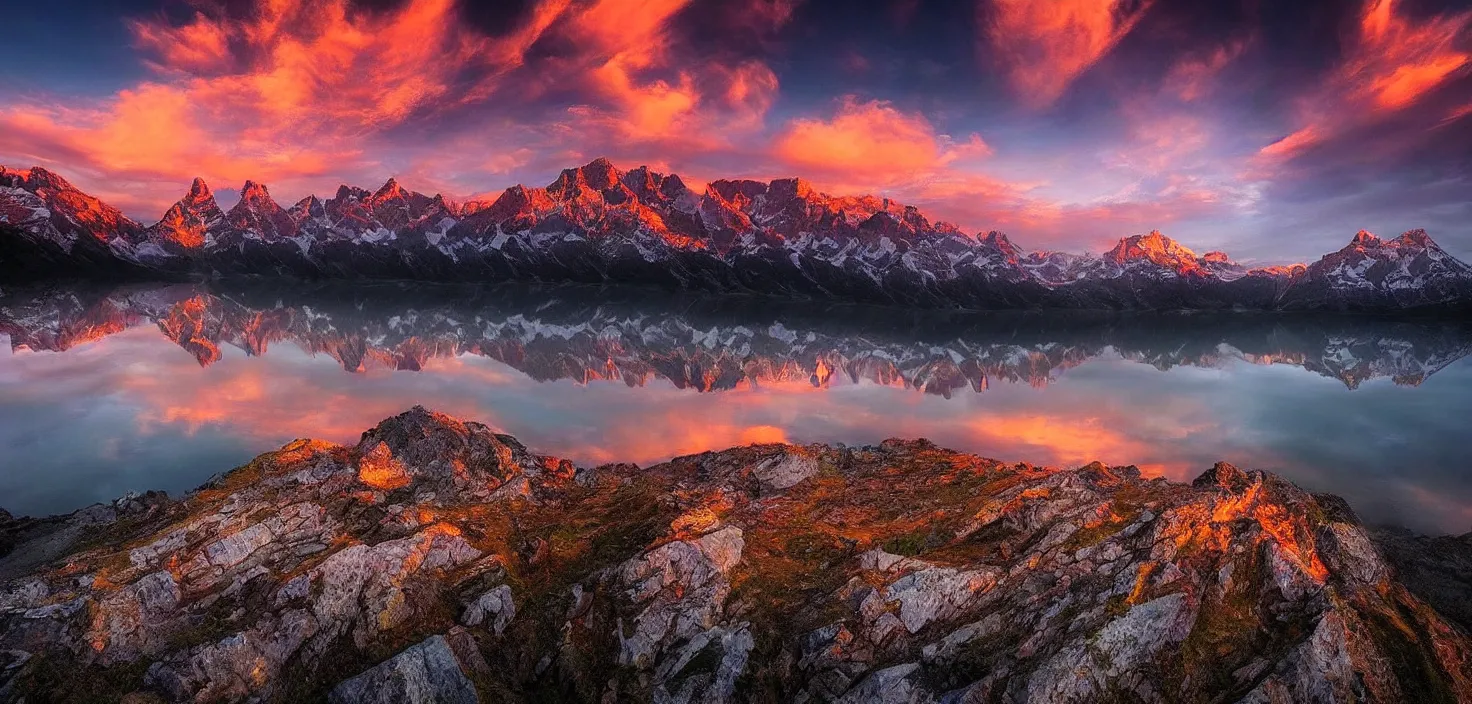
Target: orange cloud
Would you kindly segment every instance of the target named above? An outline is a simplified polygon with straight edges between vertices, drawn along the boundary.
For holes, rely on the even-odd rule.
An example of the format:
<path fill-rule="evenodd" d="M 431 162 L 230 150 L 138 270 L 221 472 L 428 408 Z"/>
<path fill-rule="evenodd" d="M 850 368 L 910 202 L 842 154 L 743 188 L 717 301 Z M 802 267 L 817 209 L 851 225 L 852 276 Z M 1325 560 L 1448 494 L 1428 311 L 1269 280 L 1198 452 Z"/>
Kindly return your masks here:
<path fill-rule="evenodd" d="M 989 13 L 983 6 L 985 36 L 1008 73 L 1014 88 L 1026 104 L 1039 108 L 1048 106 L 1057 100 L 1074 80 L 1112 50 L 1136 26 L 1154 0 L 991 0 Z"/>
<path fill-rule="evenodd" d="M 197 74 L 225 70 L 232 61 L 229 45 L 229 31 L 227 27 L 206 17 L 201 13 L 197 13 L 191 23 L 178 27 L 146 22 L 133 21 L 128 24 L 138 46 L 160 57 L 159 61 L 150 61 L 149 65 L 158 71 Z"/>
<path fill-rule="evenodd" d="M 774 138 L 772 154 L 792 171 L 808 176 L 822 188 L 836 193 L 877 192 L 972 231 L 999 229 L 1026 232 L 1032 246 L 1063 238 L 1101 243 L 1117 238 L 1124 232 L 1153 229 L 1180 220 L 1218 211 L 1232 200 L 1229 191 L 1202 178 L 1175 172 L 1202 163 L 1210 136 L 1201 120 L 1181 114 L 1157 115 L 1146 110 L 1132 120 L 1131 144 L 1103 164 L 1132 179 L 1115 193 L 1075 203 L 1044 196 L 1042 182 L 1008 179 L 985 171 L 991 166 L 975 160 L 992 155 L 992 148 L 977 134 L 962 143 L 940 133 L 923 114 L 906 112 L 887 102 L 845 96 L 832 118 L 806 117 L 793 119 Z M 1137 181 L 1142 173 L 1152 178 L 1152 188 L 1144 189 Z"/>
<path fill-rule="evenodd" d="M 1446 17 L 1435 17 L 1419 25 L 1395 13 L 1394 0 L 1371 0 L 1361 19 L 1361 51 L 1346 71 L 1358 79 L 1361 93 L 1370 97 L 1376 106 L 1383 109 L 1399 109 L 1417 100 L 1472 63 L 1472 56 L 1458 48 L 1456 43 L 1472 19 L 1472 12 Z"/>
<path fill-rule="evenodd" d="M 908 172 L 933 167 L 941 161 L 941 149 L 931 124 L 922 116 L 902 113 L 887 102 L 878 101 L 860 102 L 853 96 L 843 97 L 838 114 L 831 120 L 795 119 L 777 140 L 775 148 L 779 157 L 795 166 L 848 171 Z"/>
<path fill-rule="evenodd" d="M 253 179 L 281 182 L 362 166 L 364 138 L 422 112 L 457 104 L 518 61 L 528 42 L 524 32 L 497 43 L 462 29 L 452 0 L 412 0 L 396 11 L 379 14 L 352 11 L 347 0 L 262 2 L 242 19 L 197 14 L 189 23 L 177 27 L 159 19 L 130 23 L 137 45 L 149 54 L 160 79 L 145 81 L 87 107 L 18 102 L 0 109 L 0 154 L 78 169 L 98 175 L 103 196 L 115 196 L 118 190 L 153 190 L 158 211 L 172 201 L 172 192 L 197 174 L 224 184 Z M 531 29 L 546 18 L 536 13 Z"/>
<path fill-rule="evenodd" d="M 1323 139 L 1320 128 L 1311 124 L 1296 131 L 1262 148 L 1259 153 L 1263 156 L 1273 158 L 1285 158 L 1290 157 L 1319 142 Z"/>
<path fill-rule="evenodd" d="M 494 38 L 481 35 L 461 21 L 455 0 L 410 0 L 392 11 L 363 11 L 350 0 L 251 0 L 249 8 L 203 10 L 181 25 L 159 17 L 129 23 L 136 44 L 157 75 L 91 104 L 43 98 L 0 105 L 0 159 L 62 167 L 82 187 L 120 204 L 145 221 L 166 208 L 194 175 L 221 184 L 263 180 L 288 201 L 310 192 L 331 192 L 344 176 L 367 182 L 403 172 L 407 153 L 411 172 L 443 173 L 417 167 L 427 161 L 454 161 L 456 174 L 503 173 L 530 161 L 516 152 L 531 147 L 546 158 L 618 153 L 620 145 L 639 145 L 625 153 L 644 162 L 731 150 L 733 137 L 758 131 L 778 92 L 777 76 L 760 60 L 689 59 L 692 49 L 670 24 L 690 0 L 538 0 L 512 30 Z M 787 22 L 795 4 L 786 0 L 752 0 L 742 15 L 754 31 L 769 32 Z M 494 100 L 544 114 L 542 119 L 511 118 L 492 111 L 462 111 Z M 438 128 L 437 120 L 455 126 L 427 145 L 402 131 Z M 429 178 L 460 196 L 502 184 L 447 183 Z M 528 58 L 530 47 L 548 37 L 564 50 Z"/>
<path fill-rule="evenodd" d="M 830 174 L 860 188 L 871 188 L 922 178 L 960 159 L 987 156 L 992 149 L 979 135 L 971 134 L 966 141 L 957 143 L 948 136 L 938 134 L 928 119 L 921 114 L 903 112 L 889 102 L 874 100 L 863 102 L 851 95 L 841 98 L 838 110 L 832 119 L 798 118 L 789 122 L 774 141 L 773 152 L 782 162 L 805 173 Z"/>
<path fill-rule="evenodd" d="M 1472 11 L 1432 17 L 1418 22 L 1398 12 L 1394 0 L 1368 0 L 1360 18 L 1357 35 L 1352 41 L 1346 61 L 1327 81 L 1324 90 L 1305 99 L 1300 107 L 1300 128 L 1259 150 L 1259 159 L 1270 163 L 1292 158 L 1335 136 L 1416 104 L 1472 69 L 1472 55 L 1460 47 L 1472 22 Z M 1457 113 L 1455 107 L 1444 113 L 1443 120 Z"/>
<path fill-rule="evenodd" d="M 975 420 L 970 427 L 982 443 L 992 447 L 1008 447 L 1013 449 L 1015 456 L 1032 458 L 1034 462 L 1063 466 L 1079 466 L 1095 460 L 1115 465 L 1138 463 L 1143 459 L 1157 458 L 1159 453 L 1142 439 L 1130 436 L 1115 428 L 1115 424 L 1107 419 L 1086 416 L 1082 417 L 1036 415 L 1012 415 Z M 1169 476 L 1179 481 L 1190 467 L 1175 467 L 1157 462 L 1137 465 L 1148 474 L 1154 476 Z M 1191 432 L 1190 428 L 1173 429 L 1174 440 L 1182 440 Z"/>
<path fill-rule="evenodd" d="M 621 139 L 657 147 L 666 154 L 710 151 L 729 146 L 729 133 L 756 130 L 775 99 L 779 84 L 775 75 L 762 61 L 748 60 L 731 66 L 715 61 L 679 61 L 672 54 L 668 23 L 673 16 L 687 6 L 689 0 L 601 0 L 576 17 L 567 31 L 575 36 L 590 66 L 580 79 L 597 101 L 568 109 L 568 131 L 595 134 L 611 132 Z M 748 18 L 763 25 L 785 22 L 791 7 L 783 3 L 754 3 L 754 11 L 772 13 L 769 17 Z"/>

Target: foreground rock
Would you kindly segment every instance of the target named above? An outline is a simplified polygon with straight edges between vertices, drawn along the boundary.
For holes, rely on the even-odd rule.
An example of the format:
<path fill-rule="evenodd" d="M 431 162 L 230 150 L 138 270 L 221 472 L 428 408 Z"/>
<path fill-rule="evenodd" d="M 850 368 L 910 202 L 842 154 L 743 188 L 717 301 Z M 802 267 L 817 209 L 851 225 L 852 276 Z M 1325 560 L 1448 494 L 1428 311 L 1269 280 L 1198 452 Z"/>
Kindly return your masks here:
<path fill-rule="evenodd" d="M 352 448 L 301 439 L 223 476 L 181 501 L 141 496 L 77 516 L 14 525 L 9 564 L 41 545 L 51 551 L 0 586 L 0 701 L 397 701 L 918 702 L 1216 701 L 1231 702 L 1472 701 L 1472 641 L 1402 583 L 1341 500 L 1306 493 L 1275 476 L 1218 465 L 1189 486 L 1141 478 L 1135 468 L 1095 465 L 1069 470 L 1003 464 L 913 441 L 863 448 L 762 445 L 686 457 L 647 469 L 618 464 L 588 470 L 537 454 L 484 426 L 417 409 L 382 422 Z"/>

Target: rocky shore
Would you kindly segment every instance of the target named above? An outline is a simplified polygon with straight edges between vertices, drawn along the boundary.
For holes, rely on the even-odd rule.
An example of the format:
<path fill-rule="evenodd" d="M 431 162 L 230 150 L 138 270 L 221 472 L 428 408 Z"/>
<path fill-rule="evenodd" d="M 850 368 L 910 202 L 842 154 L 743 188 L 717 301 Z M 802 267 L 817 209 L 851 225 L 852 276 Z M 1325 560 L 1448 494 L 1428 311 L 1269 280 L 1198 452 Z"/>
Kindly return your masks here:
<path fill-rule="evenodd" d="M 1472 642 L 1466 631 L 1467 540 L 1367 531 L 1339 498 L 1308 493 L 1274 475 L 1218 464 L 1189 485 L 1145 479 L 1132 467 L 1041 468 L 960 454 L 918 439 L 865 447 L 757 445 L 685 457 L 648 468 L 614 464 L 590 469 L 532 453 L 510 436 L 417 407 L 366 432 L 355 447 L 301 439 L 225 474 L 180 500 L 151 493 L 45 520 L 0 515 L 0 701 L 357 702 L 645 701 L 668 702 L 1391 702 L 1472 701 Z"/>

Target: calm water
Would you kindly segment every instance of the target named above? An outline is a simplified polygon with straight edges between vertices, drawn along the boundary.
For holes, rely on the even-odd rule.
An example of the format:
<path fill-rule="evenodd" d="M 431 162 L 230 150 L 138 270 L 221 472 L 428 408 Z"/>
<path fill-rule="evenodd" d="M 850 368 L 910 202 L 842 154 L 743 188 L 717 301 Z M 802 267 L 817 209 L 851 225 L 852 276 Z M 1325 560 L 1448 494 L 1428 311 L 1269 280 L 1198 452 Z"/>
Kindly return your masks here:
<path fill-rule="evenodd" d="M 890 436 L 923 436 L 949 447 L 1012 461 L 1075 466 L 1096 459 L 1186 481 L 1219 460 L 1279 472 L 1311 490 L 1343 494 L 1367 522 L 1403 524 L 1422 531 L 1459 533 L 1472 529 L 1472 481 L 1466 447 L 1472 408 L 1472 325 L 1458 321 L 1392 322 L 1339 317 L 1022 315 L 947 314 L 749 301 L 686 300 L 648 292 L 526 287 L 487 289 L 257 284 L 0 290 L 0 395 L 0 506 L 20 515 L 64 512 L 132 490 L 186 491 L 211 475 L 300 436 L 348 442 L 381 419 L 417 403 L 487 423 L 542 451 L 586 463 L 613 461 L 656 462 L 676 455 L 758 441 L 876 443 Z"/>

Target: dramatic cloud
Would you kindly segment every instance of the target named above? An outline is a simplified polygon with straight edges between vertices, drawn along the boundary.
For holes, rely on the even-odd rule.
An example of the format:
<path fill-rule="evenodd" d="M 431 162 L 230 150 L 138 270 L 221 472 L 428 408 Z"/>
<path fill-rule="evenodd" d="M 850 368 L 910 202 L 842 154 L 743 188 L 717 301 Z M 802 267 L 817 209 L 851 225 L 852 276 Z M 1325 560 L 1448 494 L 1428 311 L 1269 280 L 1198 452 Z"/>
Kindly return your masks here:
<path fill-rule="evenodd" d="M 270 2 L 258 6 L 243 19 L 197 15 L 187 24 L 175 27 L 161 21 L 134 21 L 130 26 L 159 76 L 83 108 L 35 102 L 0 109 L 0 151 L 75 169 L 82 168 L 115 179 L 141 181 L 160 190 L 198 175 L 230 183 L 251 178 L 279 182 L 353 169 L 368 158 L 359 139 L 425 111 L 445 108 L 484 90 L 497 72 L 519 63 L 529 39 L 520 34 L 495 42 L 460 31 L 450 0 L 413 0 L 395 12 L 379 15 L 351 11 L 346 0 L 319 2 Z M 461 79 L 473 68 L 479 76 L 466 85 Z"/>
<path fill-rule="evenodd" d="M 1203 54 L 1189 55 L 1174 63 L 1165 79 L 1165 90 L 1181 100 L 1188 102 L 1203 98 L 1210 92 L 1217 77 L 1226 67 L 1240 56 L 1248 46 L 1248 41 L 1238 38 L 1215 48 Z"/>
<path fill-rule="evenodd" d="M 832 195 L 882 194 L 973 232 L 1001 228 L 1029 247 L 1101 249 L 1119 237 L 1159 228 L 1197 248 L 1226 248 L 1263 262 L 1314 256 L 1362 226 L 1394 231 L 1423 226 L 1458 255 L 1472 248 L 1465 199 L 1472 148 L 1472 10 L 1435 12 L 1390 0 L 1352 7 L 1205 7 L 1178 0 L 978 0 L 958 7 L 891 0 L 875 14 L 834 0 L 533 0 L 491 9 L 461 0 L 199 0 L 178 11 L 119 17 L 102 0 L 84 0 L 76 12 L 105 15 L 125 37 L 111 51 L 134 60 L 88 66 L 86 82 L 74 75 L 82 56 L 24 34 L 0 49 L 27 67 L 0 81 L 0 163 L 49 166 L 141 221 L 151 222 L 181 194 L 193 176 L 205 176 L 229 205 L 230 189 L 249 179 L 265 182 L 282 203 L 347 182 L 372 188 L 392 175 L 413 189 L 461 198 L 494 194 L 515 183 L 546 184 L 562 169 L 604 155 L 626 169 L 645 164 L 696 184 L 718 178 L 804 176 Z M 78 32 L 74 47 L 95 42 L 57 9 L 56 32 Z"/>
<path fill-rule="evenodd" d="M 1357 36 L 1352 39 L 1347 58 L 1321 89 L 1303 101 L 1299 108 L 1302 124 L 1295 131 L 1262 148 L 1261 155 L 1270 160 L 1287 160 L 1337 137 L 1416 104 L 1468 73 L 1472 58 L 1467 49 L 1469 24 L 1472 20 L 1472 11 L 1417 20 L 1404 15 L 1393 0 L 1369 0 L 1359 19 Z M 1436 122 L 1463 117 L 1465 106 L 1455 106 L 1435 114 Z"/>
<path fill-rule="evenodd" d="M 979 135 L 974 133 L 958 144 L 948 136 L 938 135 L 924 115 L 903 113 L 887 102 L 877 101 L 860 102 L 854 95 L 841 98 L 837 114 L 830 120 L 803 118 L 793 120 L 776 140 L 775 151 L 782 160 L 796 168 L 809 171 L 840 172 L 859 178 L 882 179 L 888 178 L 901 179 L 913 177 L 917 173 L 943 166 L 959 158 L 986 155 L 991 151 Z"/>
<path fill-rule="evenodd" d="M 468 30 L 452 0 L 411 0 L 395 10 L 378 13 L 354 9 L 347 0 L 262 2 L 240 16 L 197 14 L 186 24 L 173 25 L 162 19 L 132 21 L 128 24 L 156 77 L 84 106 L 35 99 L 0 109 L 0 154 L 95 174 L 102 195 L 129 205 L 142 191 L 155 190 L 153 208 L 161 210 L 173 197 L 172 191 L 196 175 L 231 184 L 250 178 L 278 184 L 277 192 L 335 189 L 335 180 L 357 176 L 371 183 L 405 167 L 403 163 L 383 164 L 425 125 L 443 121 L 453 133 L 508 128 L 505 120 L 464 110 L 499 101 L 535 111 L 541 123 L 511 123 L 519 143 L 551 144 L 571 130 L 605 137 L 567 146 L 606 146 L 626 140 L 650 143 L 685 142 L 685 151 L 715 148 L 724 132 L 758 129 L 777 92 L 777 78 L 761 61 L 687 63 L 673 53 L 667 25 L 686 0 L 653 3 L 610 0 L 575 6 L 567 0 L 542 0 L 507 34 L 492 38 Z M 507 140 L 480 138 L 481 173 L 505 171 L 516 150 Z M 546 37 L 570 49 L 529 62 L 529 49 Z M 414 145 L 417 156 L 443 153 L 442 142 L 460 141 L 450 133 L 436 143 Z M 784 21 L 791 11 L 763 2 L 764 24 Z M 565 104 L 528 102 L 561 90 Z"/>
<path fill-rule="evenodd" d="M 985 24 L 985 37 L 1006 69 L 1014 88 L 1025 103 L 1035 107 L 1045 107 L 1057 100 L 1074 80 L 1112 50 L 1134 27 L 1154 0 L 990 0 L 981 10 Z"/>

